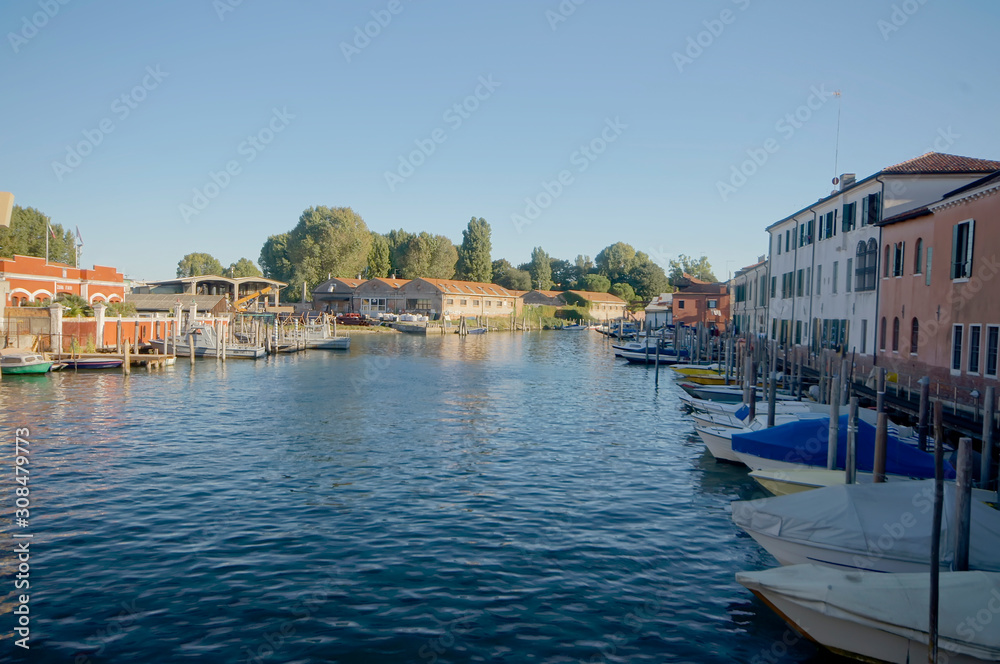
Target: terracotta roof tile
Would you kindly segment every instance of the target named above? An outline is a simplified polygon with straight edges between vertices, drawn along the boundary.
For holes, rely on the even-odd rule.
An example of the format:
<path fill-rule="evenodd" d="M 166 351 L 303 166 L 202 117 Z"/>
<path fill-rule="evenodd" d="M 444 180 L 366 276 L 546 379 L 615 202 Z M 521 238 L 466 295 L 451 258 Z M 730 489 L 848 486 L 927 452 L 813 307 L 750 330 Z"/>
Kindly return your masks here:
<path fill-rule="evenodd" d="M 894 173 L 898 174 L 915 173 L 981 172 L 986 173 L 1000 170 L 1000 162 L 935 152 L 929 152 L 925 154 L 886 168 L 882 169 L 882 173 Z"/>
<path fill-rule="evenodd" d="M 574 294 L 586 300 L 593 302 L 601 302 L 626 305 L 625 301 L 612 294 L 608 293 L 574 290 L 570 290 L 569 292 Z"/>

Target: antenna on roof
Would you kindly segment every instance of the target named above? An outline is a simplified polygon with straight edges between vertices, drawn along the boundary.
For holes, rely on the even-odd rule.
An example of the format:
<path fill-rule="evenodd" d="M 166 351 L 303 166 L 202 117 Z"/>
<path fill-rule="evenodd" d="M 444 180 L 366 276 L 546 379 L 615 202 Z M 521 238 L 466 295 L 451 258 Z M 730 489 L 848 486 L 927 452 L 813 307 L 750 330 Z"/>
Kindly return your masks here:
<path fill-rule="evenodd" d="M 839 156 L 839 142 L 841 119 L 841 90 L 837 90 L 832 94 L 838 99 L 838 110 L 836 135 L 835 152 L 835 163 L 833 184 L 839 184 L 838 178 Z"/>

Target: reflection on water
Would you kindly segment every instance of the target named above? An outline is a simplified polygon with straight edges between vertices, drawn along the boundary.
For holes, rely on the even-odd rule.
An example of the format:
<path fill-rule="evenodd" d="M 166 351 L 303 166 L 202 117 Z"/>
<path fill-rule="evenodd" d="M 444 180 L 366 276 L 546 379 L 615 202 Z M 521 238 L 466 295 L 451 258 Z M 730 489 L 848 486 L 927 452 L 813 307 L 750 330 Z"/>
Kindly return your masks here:
<path fill-rule="evenodd" d="M 594 332 L 469 335 L 355 335 L 350 353 L 309 352 L 254 361 L 179 361 L 175 367 L 151 373 L 58 373 L 36 380 L 3 380 L 0 393 L 4 425 L 32 428 L 32 527 L 39 575 L 32 599 L 33 654 L 40 661 L 258 661 L 423 662 L 508 661 L 746 662 L 782 641 L 784 625 L 734 581 L 735 571 L 767 567 L 774 562 L 729 522 L 728 504 L 758 491 L 744 471 L 710 461 L 678 406 L 678 390 L 664 368 L 657 389 L 652 368 L 624 366 Z M 816 653 L 798 641 L 770 661 L 806 661 Z"/>

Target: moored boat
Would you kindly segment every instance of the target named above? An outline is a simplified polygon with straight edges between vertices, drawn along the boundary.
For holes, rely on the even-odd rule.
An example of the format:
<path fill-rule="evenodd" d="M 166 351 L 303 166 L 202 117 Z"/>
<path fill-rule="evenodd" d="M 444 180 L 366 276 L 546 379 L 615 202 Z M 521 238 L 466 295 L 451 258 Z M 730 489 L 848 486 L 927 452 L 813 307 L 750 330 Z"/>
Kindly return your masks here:
<path fill-rule="evenodd" d="M 222 351 L 222 346 L 213 326 L 198 322 L 191 325 L 180 335 L 175 347 L 174 339 L 152 339 L 148 342 L 151 348 L 163 354 L 187 357 L 191 355 L 191 343 L 193 339 L 194 353 L 195 357 L 218 357 Z M 234 358 L 257 359 L 265 356 L 265 348 L 251 343 L 235 342 L 225 342 L 225 354 L 227 358 Z"/>
<path fill-rule="evenodd" d="M 794 628 L 812 640 L 835 653 L 863 660 L 904 664 L 928 660 L 930 575 L 925 573 L 872 575 L 811 565 L 797 565 L 762 571 L 736 574 L 736 580 L 753 592 Z M 972 572 L 943 572 L 940 576 L 939 615 L 943 618 L 938 625 L 938 644 L 942 662 L 966 664 L 1000 661 L 1000 629 L 988 627 L 979 621 L 984 614 L 993 617 L 1000 604 L 1000 573 Z"/>
<path fill-rule="evenodd" d="M 0 371 L 4 375 L 19 375 L 42 374 L 49 372 L 55 362 L 44 359 L 43 354 L 30 351 L 15 351 L 0 355 Z"/>
<path fill-rule="evenodd" d="M 112 369 L 121 367 L 123 363 L 123 359 L 115 358 L 78 358 L 62 359 L 57 363 L 66 369 L 83 370 Z"/>

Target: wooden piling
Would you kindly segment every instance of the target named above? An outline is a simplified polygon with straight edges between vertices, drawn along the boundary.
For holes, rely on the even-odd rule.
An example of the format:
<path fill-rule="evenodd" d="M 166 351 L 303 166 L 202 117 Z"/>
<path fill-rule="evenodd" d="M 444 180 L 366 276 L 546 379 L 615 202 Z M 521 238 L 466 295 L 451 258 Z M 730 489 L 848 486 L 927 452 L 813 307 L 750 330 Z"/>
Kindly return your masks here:
<path fill-rule="evenodd" d="M 993 438 L 996 400 L 995 387 L 989 385 L 985 390 L 984 411 L 981 461 L 980 486 L 987 490 L 991 485 L 991 479 L 993 451 Z"/>
<path fill-rule="evenodd" d="M 858 397 L 852 396 L 849 402 L 847 440 L 847 447 L 845 451 L 845 481 L 848 485 L 856 483 L 856 469 L 858 418 Z"/>
<path fill-rule="evenodd" d="M 956 525 L 955 538 L 955 559 L 953 567 L 953 571 L 969 571 L 969 547 L 971 520 L 971 493 L 973 481 L 972 454 L 972 439 L 968 437 L 962 437 L 959 442 L 958 463 L 956 478 L 956 506 L 955 521 Z"/>
<path fill-rule="evenodd" d="M 749 409 L 748 422 L 752 422 L 756 416 L 756 382 L 755 377 L 756 369 L 752 354 L 747 357 L 748 368 L 747 366 L 748 382 L 748 399 Z"/>
<path fill-rule="evenodd" d="M 830 399 L 830 414 L 829 431 L 828 450 L 827 469 L 832 470 L 836 469 L 839 435 L 839 414 L 840 402 L 839 398 L 840 382 L 840 376 L 834 376 L 831 382 L 831 393 L 835 397 Z"/>
<path fill-rule="evenodd" d="M 130 348 L 126 343 L 124 350 L 124 357 L 122 366 L 123 370 L 123 375 L 130 375 L 130 365 L 131 361 L 130 354 Z"/>
<path fill-rule="evenodd" d="M 189 332 L 188 336 L 189 344 L 190 361 L 192 365 L 195 363 L 195 347 L 194 334 Z"/>
<path fill-rule="evenodd" d="M 768 386 L 768 402 L 767 427 L 770 428 L 775 425 L 776 398 L 776 391 L 777 381 L 776 372 L 772 370 L 770 374 Z"/>
<path fill-rule="evenodd" d="M 920 398 L 918 414 L 918 446 L 921 451 L 927 451 L 929 405 L 929 377 L 925 376 L 917 381 L 920 388 Z"/>
<path fill-rule="evenodd" d="M 939 593 L 940 557 L 940 546 L 943 505 L 944 456 L 943 447 L 943 404 L 939 401 L 934 402 L 935 450 L 935 471 L 930 560 L 929 634 L 928 647 L 928 659 L 930 663 L 936 664 L 938 657 Z"/>
<path fill-rule="evenodd" d="M 886 481 L 885 472 L 888 431 L 888 420 L 884 405 L 885 375 L 885 369 L 879 369 L 879 375 L 877 399 L 877 424 L 875 442 L 875 448 L 873 464 L 874 482 L 879 483 Z"/>

